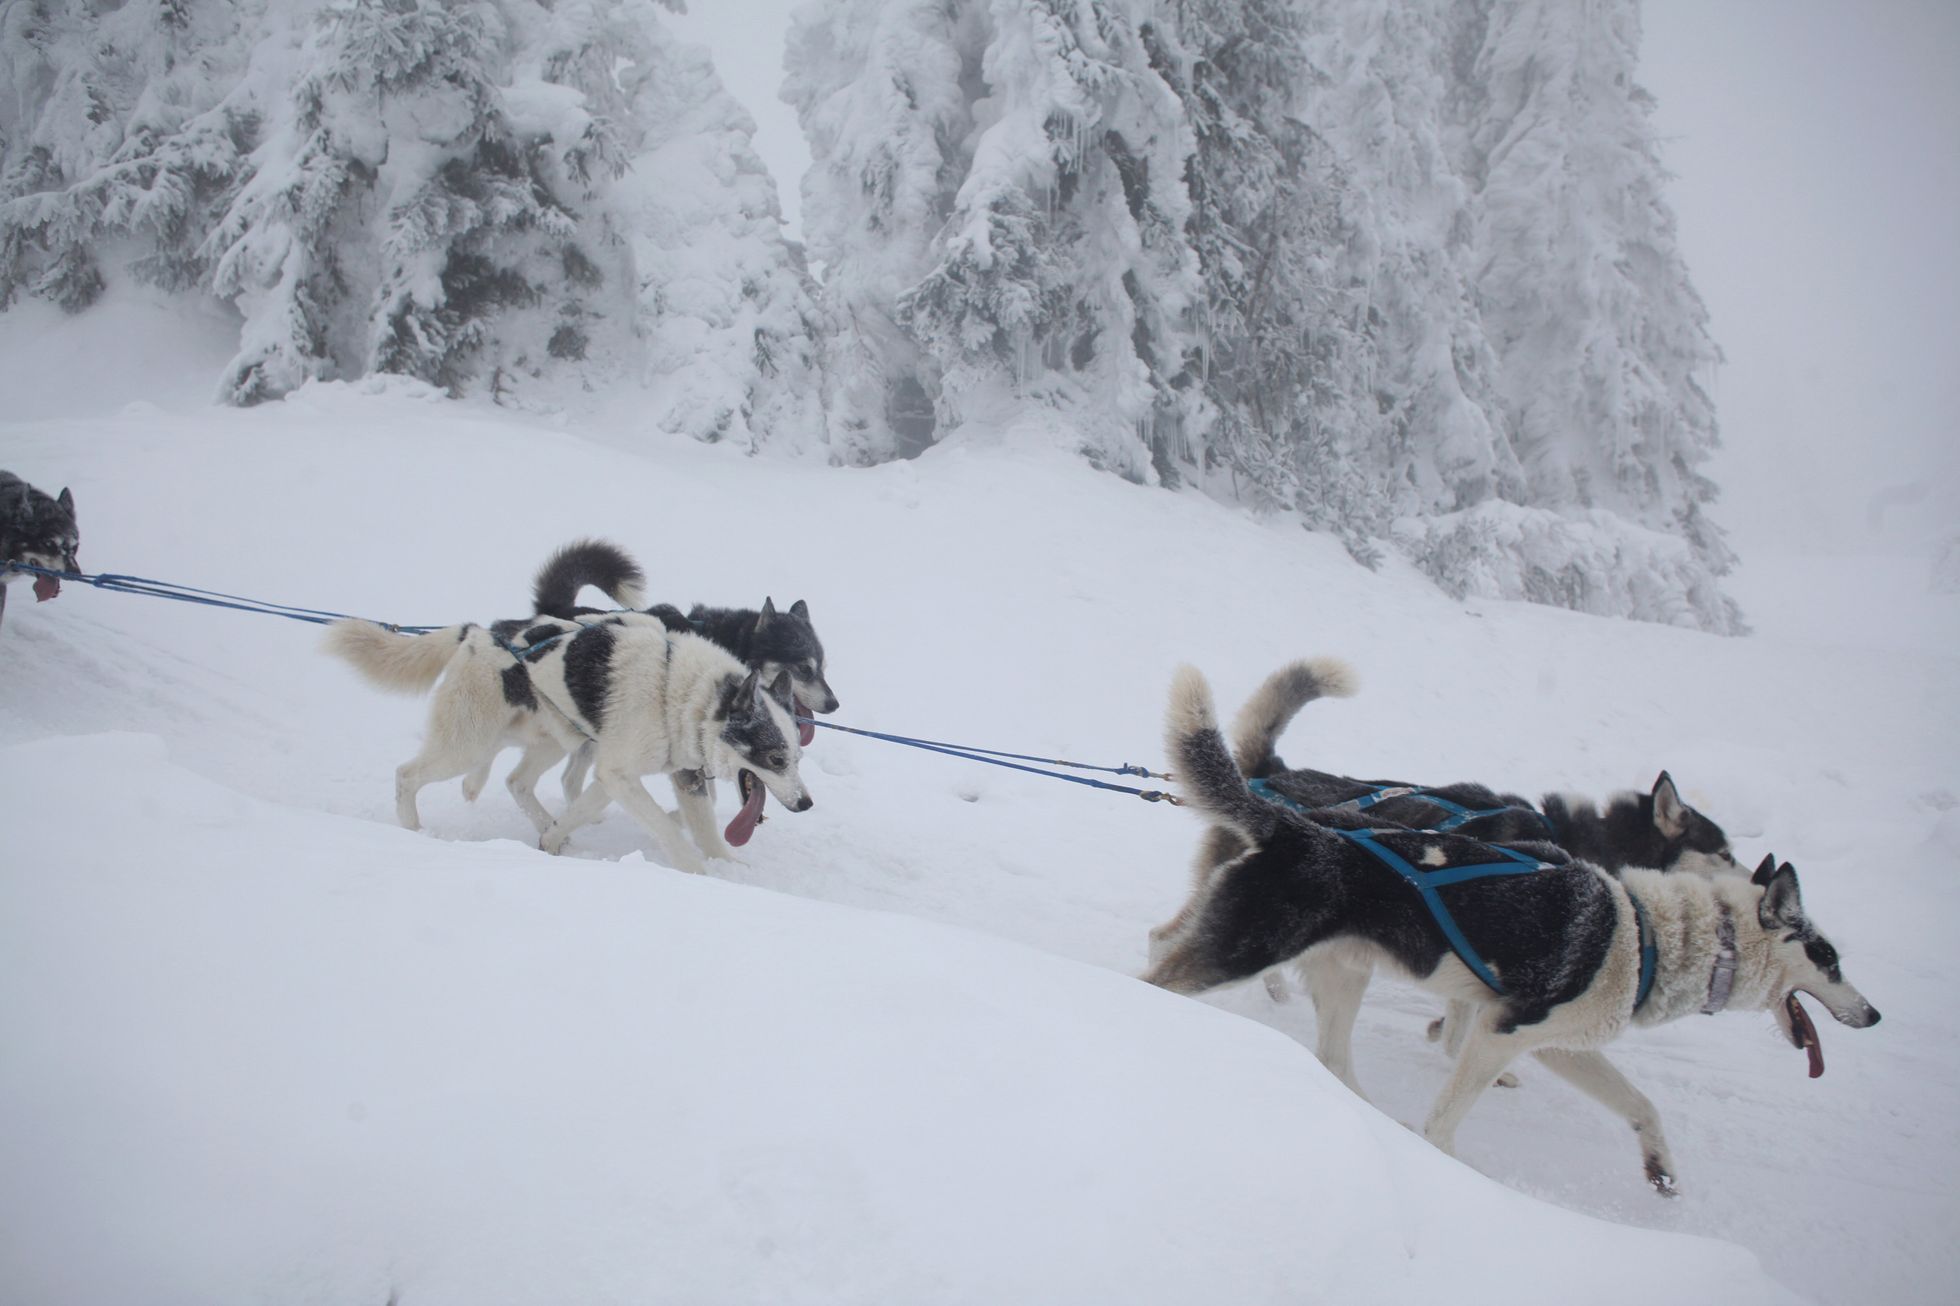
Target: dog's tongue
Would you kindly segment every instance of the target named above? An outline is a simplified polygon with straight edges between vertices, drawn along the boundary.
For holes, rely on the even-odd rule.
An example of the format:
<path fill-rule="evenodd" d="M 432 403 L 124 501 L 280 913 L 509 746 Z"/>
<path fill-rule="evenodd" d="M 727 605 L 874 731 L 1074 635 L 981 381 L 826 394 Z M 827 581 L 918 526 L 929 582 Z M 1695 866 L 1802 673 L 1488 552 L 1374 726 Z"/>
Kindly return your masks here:
<path fill-rule="evenodd" d="M 33 584 L 33 591 L 38 601 L 46 601 L 57 596 L 60 590 L 60 580 L 52 575 L 37 574 Z"/>
<path fill-rule="evenodd" d="M 730 845 L 741 846 L 748 842 L 761 818 L 767 795 L 766 787 L 758 780 L 753 780 L 742 807 L 725 829 L 724 836 Z"/>
<path fill-rule="evenodd" d="M 1802 1048 L 1809 1054 L 1809 1077 L 1816 1078 L 1824 1074 L 1824 1065 L 1821 1049 L 1821 1043 L 1815 1026 L 1799 1002 L 1797 993 L 1793 991 L 1789 996 L 1786 1003 L 1794 1031 Z"/>
<path fill-rule="evenodd" d="M 806 747 L 811 744 L 815 736 L 815 726 L 808 720 L 809 710 L 799 697 L 792 696 L 793 713 L 798 719 L 799 745 Z"/>

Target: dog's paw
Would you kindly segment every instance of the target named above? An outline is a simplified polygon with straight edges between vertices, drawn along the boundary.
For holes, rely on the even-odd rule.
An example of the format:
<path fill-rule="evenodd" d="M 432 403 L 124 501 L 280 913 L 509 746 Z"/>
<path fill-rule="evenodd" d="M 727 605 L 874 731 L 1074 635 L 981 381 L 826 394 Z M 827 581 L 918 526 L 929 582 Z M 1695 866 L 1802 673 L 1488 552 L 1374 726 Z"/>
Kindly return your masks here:
<path fill-rule="evenodd" d="M 1663 1197 L 1672 1198 L 1679 1196 L 1679 1191 L 1675 1178 L 1668 1170 L 1663 1160 L 1658 1155 L 1648 1154 L 1645 1159 L 1644 1169 L 1646 1177 L 1651 1186 Z"/>
<path fill-rule="evenodd" d="M 551 831 L 547 831 L 540 837 L 538 846 L 540 850 L 555 856 L 561 852 L 567 840 L 567 836 L 562 834 L 554 835 Z"/>
<path fill-rule="evenodd" d="M 1445 1021 L 1443 1017 L 1437 1017 L 1428 1024 L 1425 1031 L 1426 1039 L 1430 1042 L 1439 1042 L 1443 1035 Z"/>
<path fill-rule="evenodd" d="M 1521 1081 L 1512 1073 L 1507 1071 L 1497 1076 L 1493 1083 L 1494 1087 L 1513 1089 L 1521 1087 Z"/>
<path fill-rule="evenodd" d="M 1290 1002 L 1293 996 L 1292 987 L 1285 975 L 1279 969 L 1268 969 L 1263 976 L 1264 987 L 1269 997 L 1273 1002 L 1282 1004 Z"/>

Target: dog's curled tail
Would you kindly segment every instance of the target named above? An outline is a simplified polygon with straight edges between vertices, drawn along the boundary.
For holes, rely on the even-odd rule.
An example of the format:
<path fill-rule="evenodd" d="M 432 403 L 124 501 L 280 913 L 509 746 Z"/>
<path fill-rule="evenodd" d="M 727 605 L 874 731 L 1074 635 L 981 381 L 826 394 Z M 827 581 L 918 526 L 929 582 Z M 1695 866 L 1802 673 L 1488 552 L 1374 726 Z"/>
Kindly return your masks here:
<path fill-rule="evenodd" d="M 1166 750 L 1187 802 L 1253 844 L 1268 836 L 1277 822 L 1276 808 L 1251 793 L 1226 746 L 1216 721 L 1210 689 L 1201 672 L 1187 665 L 1178 667 L 1172 681 L 1166 718 Z"/>
<path fill-rule="evenodd" d="M 471 627 L 458 625 L 422 635 L 403 634 L 362 619 L 339 619 L 326 626 L 324 650 L 350 664 L 375 686 L 393 692 L 417 694 L 427 691 L 441 675 Z"/>
<path fill-rule="evenodd" d="M 1321 697 L 1350 697 L 1356 689 L 1354 673 L 1342 660 L 1326 657 L 1301 659 L 1283 666 L 1269 675 L 1238 712 L 1233 727 L 1233 756 L 1242 774 L 1259 775 L 1274 759 L 1274 750 L 1278 739 L 1300 708 Z"/>
<path fill-rule="evenodd" d="M 621 609 L 644 609 L 647 605 L 645 575 L 637 563 L 618 546 L 603 540 L 587 539 L 572 542 L 553 553 L 536 575 L 533 590 L 534 612 L 569 620 L 577 614 L 576 601 L 580 590 L 589 584 L 607 594 Z"/>

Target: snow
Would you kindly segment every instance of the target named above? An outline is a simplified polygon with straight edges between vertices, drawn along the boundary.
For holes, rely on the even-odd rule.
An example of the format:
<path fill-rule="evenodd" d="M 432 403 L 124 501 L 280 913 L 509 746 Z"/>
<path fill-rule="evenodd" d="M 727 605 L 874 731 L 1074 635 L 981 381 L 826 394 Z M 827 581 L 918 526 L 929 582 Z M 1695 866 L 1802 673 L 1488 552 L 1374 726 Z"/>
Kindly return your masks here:
<path fill-rule="evenodd" d="M 1771 850 L 1799 865 L 1806 902 L 1886 1021 L 1871 1031 L 1823 1028 L 1830 1073 L 1814 1082 L 1767 1017 L 1732 1015 L 1631 1035 L 1613 1055 L 1667 1116 L 1684 1196 L 1654 1197 L 1621 1125 L 1528 1063 L 1520 1090 L 1485 1094 L 1447 1160 L 1413 1134 L 1447 1068 L 1421 1031 L 1436 1008 L 1414 989 L 1379 981 L 1356 1034 L 1363 1105 L 1313 1061 L 1311 1010 L 1251 984 L 1196 1003 L 1137 984 L 1146 931 L 1178 906 L 1197 824 L 1165 807 L 825 732 L 805 757 L 813 811 L 775 814 L 736 861 L 687 878 L 647 861 L 648 838 L 617 809 L 550 860 L 496 785 L 473 807 L 450 785 L 424 794 L 425 835 L 392 825 L 392 768 L 415 750 L 421 705 L 376 694 L 318 652 L 310 626 L 69 586 L 53 604 L 10 603 L 0 635 L 0 820 L 0 1280 L 26 1301 L 1235 1301 L 1943 1301 L 1956 1278 L 1953 1090 L 1960 1063 L 1940 919 L 1960 898 L 1958 599 L 1857 559 L 1743 573 L 1757 637 L 1730 639 L 1495 600 L 1452 601 L 1406 563 L 1363 571 L 1333 539 L 1088 470 L 1048 428 L 970 431 L 911 461 L 855 471 L 764 459 L 620 426 L 567 430 L 446 402 L 414 383 L 313 385 L 255 410 L 203 409 L 155 368 L 152 398 L 61 396 L 100 361 L 78 352 L 34 375 L 8 365 L 0 466 L 78 496 L 84 565 L 415 624 L 515 615 L 549 549 L 581 533 L 615 537 L 645 563 L 659 599 L 811 604 L 848 725 L 1102 763 L 1156 763 L 1164 687 L 1179 661 L 1205 668 L 1227 710 L 1281 660 L 1328 653 L 1357 667 L 1359 696 L 1311 706 L 1281 746 L 1288 758 L 1360 773 L 1601 794 L 1671 771 L 1752 862 Z M 51 325 L 14 313 L 0 320 L 0 360 Z"/>

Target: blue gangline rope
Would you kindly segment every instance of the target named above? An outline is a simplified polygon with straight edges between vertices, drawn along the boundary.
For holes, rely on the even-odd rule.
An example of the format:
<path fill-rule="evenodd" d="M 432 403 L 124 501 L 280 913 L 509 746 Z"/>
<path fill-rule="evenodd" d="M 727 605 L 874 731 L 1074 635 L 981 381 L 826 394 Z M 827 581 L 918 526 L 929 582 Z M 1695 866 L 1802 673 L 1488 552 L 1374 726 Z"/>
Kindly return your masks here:
<path fill-rule="evenodd" d="M 935 752 L 968 760 L 1062 780 L 1104 790 L 1135 795 L 1147 801 L 1182 805 L 1182 800 L 1167 791 L 1146 790 L 1024 765 L 998 759 L 1023 755 L 976 749 L 840 725 L 798 715 L 797 720 L 814 726 Z M 1114 768 L 1056 760 L 1049 764 L 1122 774 L 1168 779 L 1172 777 L 1127 764 Z"/>
<path fill-rule="evenodd" d="M 353 614 L 295 606 L 123 574 L 110 573 L 94 574 L 61 571 L 18 562 L 0 564 L 0 572 L 12 570 L 85 584 L 111 592 L 135 594 L 278 617 L 320 625 L 343 619 L 366 620 L 398 634 L 421 635 L 446 628 L 434 625 L 405 625 L 378 621 Z M 1118 767 L 1106 767 L 929 741 L 798 718 L 822 727 L 1102 789 L 1135 795 L 1147 801 L 1178 805 L 1180 800 L 1166 791 L 1134 788 L 1000 760 L 1008 758 L 1131 776 L 1166 779 L 1171 777 L 1128 763 Z M 520 650 L 506 643 L 504 647 L 521 661 L 564 636 L 555 636 Z"/>
<path fill-rule="evenodd" d="M 65 581 L 74 581 L 112 592 L 145 595 L 214 607 L 257 613 L 322 625 L 341 619 L 373 620 L 351 614 L 295 606 L 122 574 L 106 573 L 94 575 L 61 571 L 19 562 L 0 564 L 0 569 L 12 569 Z M 425 634 L 444 628 L 440 626 L 419 626 L 374 622 L 388 630 L 405 634 Z"/>

